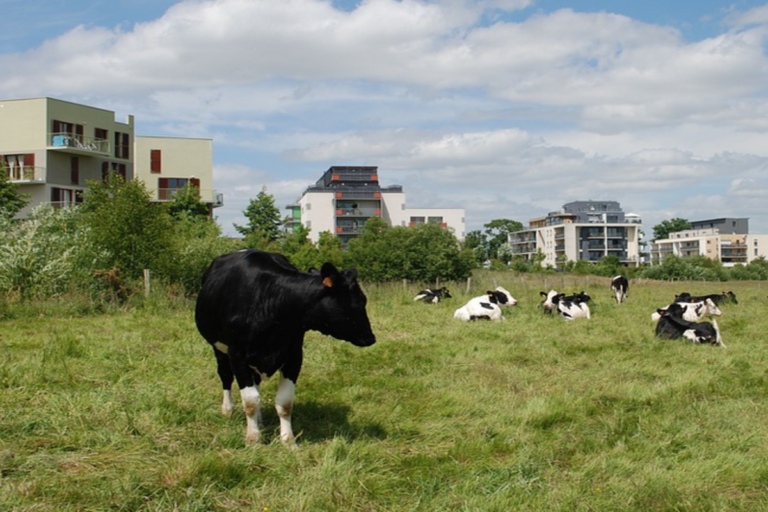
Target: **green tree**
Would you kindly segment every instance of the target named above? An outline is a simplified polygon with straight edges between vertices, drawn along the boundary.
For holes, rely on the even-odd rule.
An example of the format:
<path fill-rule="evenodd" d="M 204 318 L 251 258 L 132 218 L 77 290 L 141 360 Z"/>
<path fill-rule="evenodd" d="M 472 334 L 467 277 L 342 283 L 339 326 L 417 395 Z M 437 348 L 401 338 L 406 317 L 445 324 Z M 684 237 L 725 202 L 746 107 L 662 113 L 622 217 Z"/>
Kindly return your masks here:
<path fill-rule="evenodd" d="M 488 256 L 492 259 L 501 259 L 506 265 L 511 259 L 511 255 L 505 255 L 506 259 L 501 258 L 499 254 L 499 248 L 508 243 L 508 234 L 517 231 L 524 229 L 523 224 L 517 221 L 508 219 L 496 219 L 484 224 L 485 232 L 487 239 Z"/>
<path fill-rule="evenodd" d="M 488 242 L 488 236 L 479 230 L 474 230 L 467 233 L 463 242 L 464 249 L 471 250 L 475 256 L 477 266 L 481 266 L 489 259 Z"/>
<path fill-rule="evenodd" d="M 350 264 L 357 267 L 363 280 L 382 281 L 406 279 L 416 282 L 432 282 L 437 279 L 448 280 L 458 280 L 468 277 L 475 265 L 475 258 L 471 250 L 461 249 L 455 236 L 451 231 L 432 223 L 409 227 L 398 226 L 385 228 L 369 219 L 361 237 L 349 241 L 348 252 Z"/>
<path fill-rule="evenodd" d="M 275 205 L 275 201 L 273 196 L 267 193 L 267 189 L 264 185 L 256 198 L 252 199 L 244 212 L 243 212 L 249 223 L 245 226 L 234 224 L 235 229 L 246 238 L 246 243 L 249 247 L 276 250 L 275 244 L 279 239 L 282 220 L 279 209 Z"/>
<path fill-rule="evenodd" d="M 12 218 L 29 203 L 29 196 L 26 194 L 20 194 L 18 185 L 11 181 L 5 167 L 5 163 L 0 162 L 0 216 Z"/>
<path fill-rule="evenodd" d="M 682 231 L 692 228 L 691 224 L 688 220 L 680 218 L 673 218 L 661 222 L 653 227 L 653 241 L 667 239 L 670 233 Z"/>
<path fill-rule="evenodd" d="M 152 202 L 143 182 L 139 180 L 125 181 L 120 175 L 112 175 L 105 181 L 89 181 L 84 196 L 84 201 L 81 207 L 85 222 L 92 232 L 94 241 L 98 246 L 108 251 L 110 255 L 110 265 L 120 268 L 124 276 L 130 280 L 141 276 L 143 269 L 157 269 L 163 267 L 162 258 L 172 258 L 171 245 L 172 222 L 170 217 L 162 206 Z"/>
<path fill-rule="evenodd" d="M 173 200 L 167 205 L 170 213 L 174 218 L 178 219 L 183 217 L 207 219 L 210 213 L 210 209 L 208 205 L 200 199 L 200 190 L 196 187 L 188 184 L 183 188 L 176 191 L 173 196 Z"/>

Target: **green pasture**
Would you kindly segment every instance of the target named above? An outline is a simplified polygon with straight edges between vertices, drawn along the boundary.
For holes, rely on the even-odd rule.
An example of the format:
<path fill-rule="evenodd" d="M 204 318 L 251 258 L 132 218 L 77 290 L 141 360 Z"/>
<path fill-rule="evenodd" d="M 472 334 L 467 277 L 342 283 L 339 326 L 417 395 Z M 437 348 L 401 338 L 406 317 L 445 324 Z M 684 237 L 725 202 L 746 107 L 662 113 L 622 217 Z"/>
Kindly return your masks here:
<path fill-rule="evenodd" d="M 586 511 L 768 511 L 768 320 L 768 282 L 632 282 L 628 304 L 615 305 L 605 278 L 586 276 L 480 273 L 470 283 L 446 283 L 455 297 L 435 306 L 411 301 L 420 284 L 368 285 L 369 313 L 378 342 L 364 349 L 313 332 L 306 335 L 304 368 L 298 383 L 293 422 L 299 449 L 291 451 L 280 444 L 278 419 L 273 407 L 276 379 L 263 384 L 264 442 L 252 448 L 244 445 L 245 419 L 239 406 L 231 419 L 220 415 L 221 393 L 212 352 L 195 330 L 191 301 L 165 297 L 136 298 L 129 306 L 101 306 L 74 297 L 46 303 L 0 303 L 0 510 L 5 511 Z M 719 324 L 728 349 L 655 339 L 650 314 L 682 291 L 699 294 L 734 290 L 741 303 L 724 305 Z M 452 318 L 454 308 L 495 285 L 505 286 L 519 302 L 503 322 L 460 322 Z M 567 292 L 585 291 L 592 296 L 592 319 L 570 322 L 541 314 L 539 291 L 552 288 Z"/>

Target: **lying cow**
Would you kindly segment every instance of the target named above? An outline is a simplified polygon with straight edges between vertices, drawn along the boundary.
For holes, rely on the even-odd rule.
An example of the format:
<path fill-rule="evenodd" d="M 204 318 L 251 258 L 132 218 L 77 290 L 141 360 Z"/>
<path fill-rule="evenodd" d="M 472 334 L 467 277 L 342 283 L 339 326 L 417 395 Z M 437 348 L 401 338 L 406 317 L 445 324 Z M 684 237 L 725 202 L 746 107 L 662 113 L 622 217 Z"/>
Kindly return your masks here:
<path fill-rule="evenodd" d="M 720 294 L 712 294 L 701 296 L 693 296 L 689 293 L 685 292 L 675 296 L 675 302 L 700 302 L 710 298 L 716 305 L 727 303 L 739 304 L 733 291 L 727 291 Z"/>
<path fill-rule="evenodd" d="M 625 302 L 627 297 L 629 286 L 629 282 L 627 278 L 623 276 L 619 275 L 612 278 L 610 286 L 611 290 L 612 291 L 617 302 L 620 304 Z"/>
<path fill-rule="evenodd" d="M 515 306 L 517 302 L 505 288 L 498 287 L 493 291 L 487 291 L 485 295 L 470 299 L 466 304 L 455 311 L 454 317 L 463 321 L 470 321 L 480 319 L 492 320 L 496 321 L 504 319 L 501 308 L 503 306 Z"/>
<path fill-rule="evenodd" d="M 684 306 L 680 303 L 673 303 L 665 309 L 660 309 L 656 312 L 661 316 L 657 324 L 655 333 L 657 337 L 664 339 L 675 339 L 684 338 L 695 343 L 707 343 L 720 346 L 725 347 L 716 321 L 713 317 L 712 322 L 694 322 L 685 320 L 683 317 L 688 306 Z"/>
<path fill-rule="evenodd" d="M 722 316 L 722 312 L 718 307 L 713 300 L 709 298 L 700 302 L 677 302 L 674 304 L 679 304 L 684 307 L 683 319 L 685 320 L 694 322 L 702 319 L 706 317 Z M 661 316 L 657 311 L 651 314 L 651 319 L 654 321 L 658 321 Z M 670 306 L 668 305 L 660 309 L 667 310 Z"/>
<path fill-rule="evenodd" d="M 567 296 L 563 293 L 555 295 L 550 299 L 552 303 L 562 317 L 567 320 L 573 320 L 579 318 L 591 319 L 591 313 L 587 303 L 592 299 L 583 291 L 573 295 Z"/>
<path fill-rule="evenodd" d="M 303 339 L 306 331 L 315 330 L 362 347 L 373 345 L 376 341 L 366 311 L 366 298 L 357 281 L 357 273 L 353 268 L 339 271 L 330 263 L 323 264 L 319 272 L 300 272 L 283 255 L 255 250 L 242 250 L 216 257 L 203 276 L 203 285 L 196 302 L 195 321 L 200 334 L 212 346 L 223 391 L 222 413 L 229 415 L 233 410 L 231 389 L 233 380 L 237 380 L 247 425 L 246 443 L 258 443 L 261 400 L 259 387 L 263 376 L 268 377 L 280 371 L 275 405 L 279 419 L 281 441 L 292 446 L 294 442 L 291 418 L 296 383 L 302 366 Z"/>
<path fill-rule="evenodd" d="M 426 289 L 421 291 L 414 297 L 413 301 L 418 301 L 420 300 L 426 303 L 431 303 L 435 304 L 439 302 L 442 298 L 452 298 L 449 291 L 446 287 L 442 287 L 438 289 Z"/>

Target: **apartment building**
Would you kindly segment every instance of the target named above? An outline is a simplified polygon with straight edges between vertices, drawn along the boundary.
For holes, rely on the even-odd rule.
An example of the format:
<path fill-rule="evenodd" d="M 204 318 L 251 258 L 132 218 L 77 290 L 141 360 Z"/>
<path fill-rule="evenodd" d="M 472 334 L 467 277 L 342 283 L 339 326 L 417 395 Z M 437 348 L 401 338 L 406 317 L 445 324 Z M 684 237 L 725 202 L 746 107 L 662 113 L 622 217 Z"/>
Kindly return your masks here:
<path fill-rule="evenodd" d="M 642 224 L 640 217 L 631 213 L 624 213 L 618 201 L 572 201 L 564 205 L 560 211 L 550 212 L 546 216 L 530 219 L 528 229 L 508 234 L 508 240 L 513 256 L 520 256 L 529 260 L 540 253 L 545 257 L 542 264 L 556 267 L 568 261 L 585 260 L 594 263 L 607 256 L 616 256 L 626 266 L 637 266 L 640 262 L 640 231 Z"/>
<path fill-rule="evenodd" d="M 213 186 L 213 152 L 211 139 L 190 138 L 154 137 L 137 136 L 135 144 L 135 178 L 143 181 L 153 200 L 163 202 L 172 200 L 175 192 L 188 186 L 196 187 L 200 194 L 200 199 L 212 209 L 223 205 L 223 194 L 218 193 Z"/>
<path fill-rule="evenodd" d="M 31 202 L 18 216 L 27 216 L 34 207 L 42 203 L 50 203 L 57 207 L 73 205 L 82 201 L 82 195 L 88 180 L 100 180 L 111 173 L 119 174 L 127 180 L 138 178 L 144 180 L 149 189 L 156 192 L 155 199 L 161 201 L 170 199 L 173 189 L 186 182 L 199 184 L 202 199 L 213 207 L 222 205 L 222 197 L 213 191 L 211 141 L 203 139 L 187 139 L 136 137 L 134 116 L 130 115 L 123 121 L 118 121 L 113 111 L 46 97 L 42 98 L 0 100 L 0 158 L 11 181 L 19 186 L 20 192 L 30 196 Z M 169 181 L 159 181 L 160 177 Z"/>
<path fill-rule="evenodd" d="M 445 209 L 407 208 L 405 194 L 401 185 L 393 185 L 384 187 L 380 185 L 378 167 L 374 166 L 331 166 L 316 183 L 308 188 L 297 202 L 286 207 L 290 213 L 285 229 L 292 229 L 296 226 L 301 225 L 310 229 L 310 240 L 317 242 L 320 232 L 327 231 L 333 233 L 345 244 L 351 239 L 360 235 L 367 220 L 372 217 L 380 217 L 393 226 L 409 226 L 429 222 L 433 222 L 453 230 L 458 239 L 463 239 L 465 235 L 465 224 L 464 209 Z"/>
<path fill-rule="evenodd" d="M 730 267 L 740 264 L 746 264 L 757 258 L 768 257 L 768 235 L 760 234 L 749 234 L 748 218 L 718 218 L 706 220 L 691 222 L 692 229 L 671 233 L 667 239 L 657 240 L 651 244 L 651 258 L 654 264 L 659 264 L 667 257 L 672 255 L 682 258 L 702 256 L 721 262 L 723 266 Z"/>

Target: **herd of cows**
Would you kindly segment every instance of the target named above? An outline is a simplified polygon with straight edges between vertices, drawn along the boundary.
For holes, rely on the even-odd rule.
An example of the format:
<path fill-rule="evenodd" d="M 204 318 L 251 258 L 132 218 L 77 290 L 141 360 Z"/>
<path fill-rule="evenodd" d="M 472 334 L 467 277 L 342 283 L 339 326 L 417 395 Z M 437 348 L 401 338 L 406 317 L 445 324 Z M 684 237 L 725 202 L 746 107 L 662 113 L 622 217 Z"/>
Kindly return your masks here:
<path fill-rule="evenodd" d="M 687 292 L 676 295 L 673 303 L 659 309 L 650 316 L 656 323 L 656 336 L 663 339 L 686 339 L 695 343 L 706 343 L 725 347 L 715 316 L 723 315 L 717 305 L 726 302 L 738 303 L 735 294 L 730 291 L 706 296 L 693 296 Z M 454 317 L 463 321 L 484 320 L 503 320 L 502 306 L 515 306 L 518 302 L 502 286 L 472 299 L 455 311 Z M 555 311 L 566 320 L 591 317 L 589 305 L 590 297 L 584 291 L 570 295 L 551 290 L 548 292 L 540 291 L 543 300 L 540 305 L 545 313 L 551 314 Z M 609 286 L 618 304 L 626 301 L 629 289 L 629 280 L 622 275 L 613 277 Z M 415 296 L 414 300 L 429 303 L 437 303 L 442 299 L 451 297 L 449 290 L 444 287 L 438 289 L 424 289 Z M 700 321 L 708 317 L 711 321 Z"/>
<path fill-rule="evenodd" d="M 251 444 L 260 441 L 261 405 L 260 382 L 280 371 L 275 404 L 280 424 L 280 438 L 283 443 L 293 446 L 295 441 L 291 420 L 296 383 L 302 366 L 304 334 L 309 330 L 315 330 L 360 347 L 372 346 L 376 341 L 366 310 L 367 299 L 359 285 L 357 272 L 353 269 L 338 270 L 333 264 L 325 263 L 320 270 L 300 271 L 282 255 L 253 249 L 245 249 L 216 257 L 205 273 L 195 309 L 195 321 L 200 334 L 212 346 L 223 393 L 221 410 L 226 416 L 233 412 L 232 385 L 236 379 L 246 419 L 246 443 Z M 657 321 L 656 336 L 666 339 L 686 339 L 696 343 L 709 343 L 725 347 L 715 317 L 721 315 L 718 305 L 725 301 L 737 302 L 732 291 L 721 294 L 697 297 L 686 293 L 676 296 L 675 302 L 656 311 L 651 318 Z M 516 305 L 517 301 L 502 286 L 470 300 L 455 311 L 454 317 L 463 321 L 482 320 L 503 320 L 503 308 Z M 557 314 L 566 319 L 590 318 L 589 297 L 585 292 L 569 295 L 553 291 L 541 292 L 543 312 Z M 419 291 L 414 300 L 435 304 L 451 296 L 449 290 L 444 287 Z M 626 302 L 630 282 L 624 277 L 619 275 L 611 281 L 611 288 L 618 303 Z M 712 321 L 701 321 L 710 316 Z"/>

